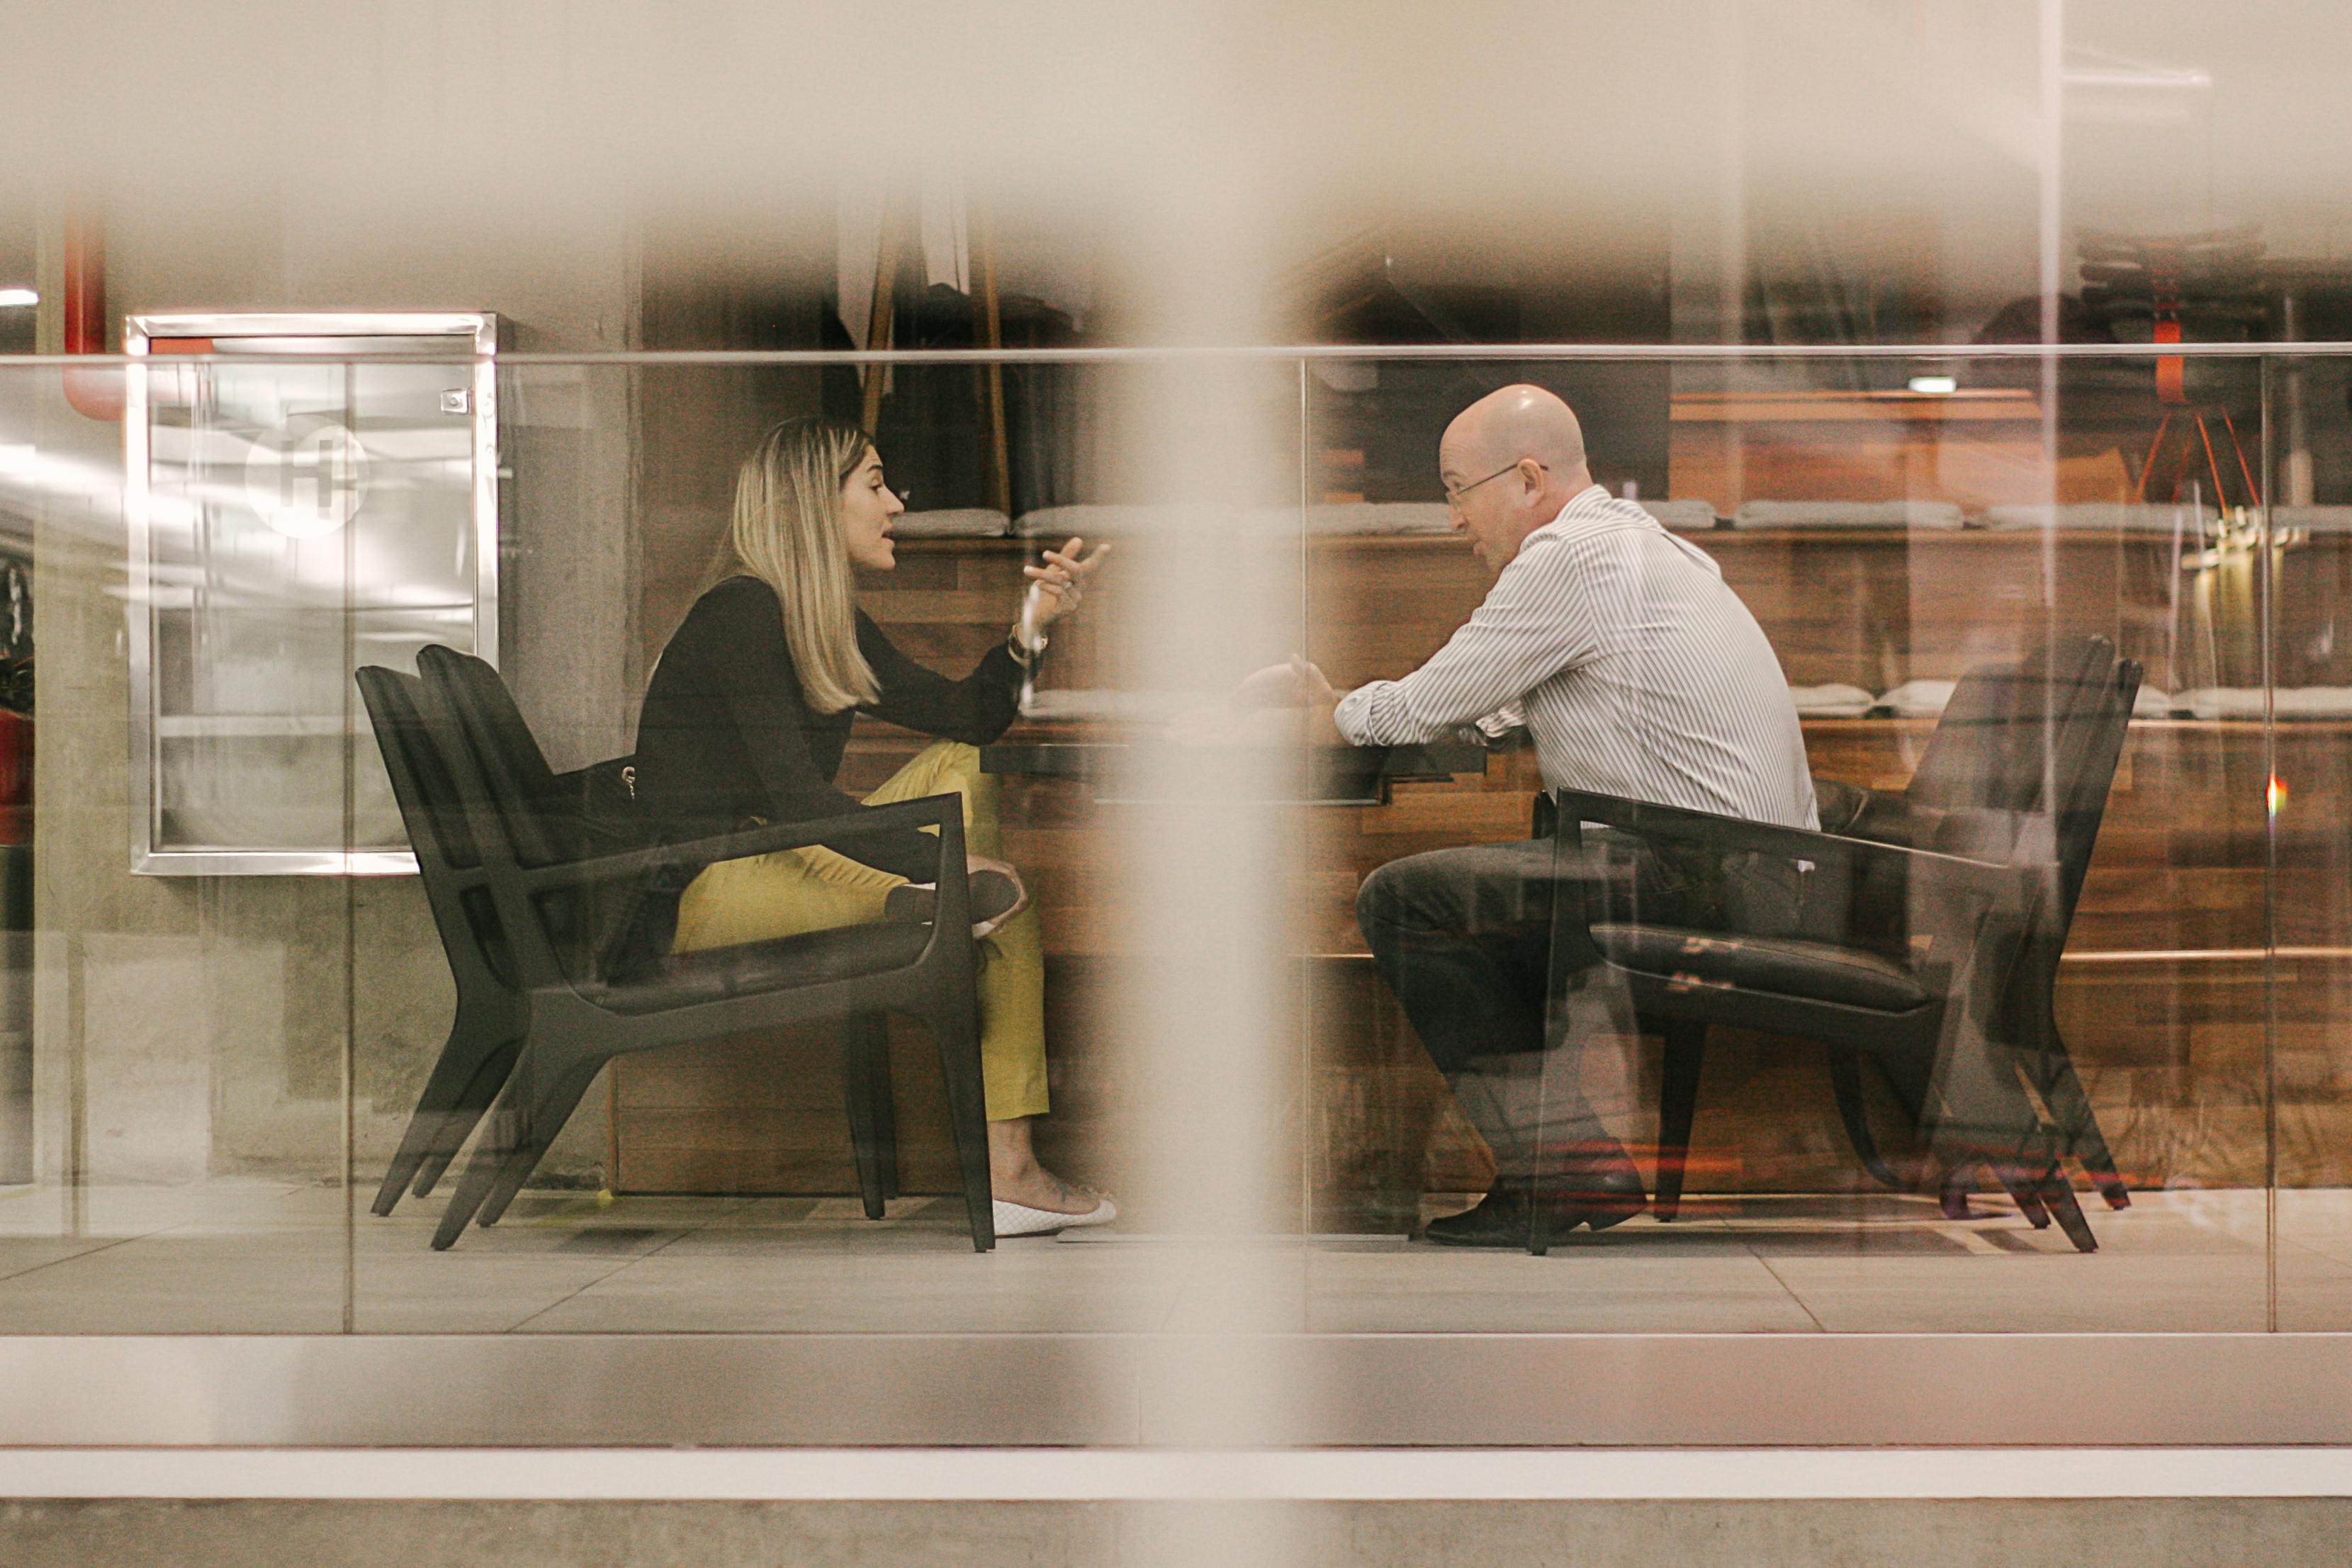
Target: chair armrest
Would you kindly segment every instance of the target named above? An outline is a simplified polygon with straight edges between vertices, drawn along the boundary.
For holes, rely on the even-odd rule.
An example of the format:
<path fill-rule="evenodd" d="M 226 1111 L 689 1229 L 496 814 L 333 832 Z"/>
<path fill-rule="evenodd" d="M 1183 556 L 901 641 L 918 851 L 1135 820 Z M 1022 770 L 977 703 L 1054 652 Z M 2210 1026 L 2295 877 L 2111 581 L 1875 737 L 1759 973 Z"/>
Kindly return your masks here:
<path fill-rule="evenodd" d="M 949 840 L 950 818 L 955 840 L 961 841 L 961 797 L 950 793 L 858 810 L 829 818 L 769 825 L 709 838 L 570 862 L 523 873 L 522 882 L 529 892 L 649 873 L 660 867 L 681 862 L 714 862 L 926 826 L 940 827 L 942 851 Z M 942 852 L 941 873 L 949 870 Z"/>
<path fill-rule="evenodd" d="M 1638 838 L 1698 844 L 1722 851 L 1753 852 L 1785 860 L 1852 866 L 1873 863 L 1929 872 L 2010 908 L 2022 908 L 2030 899 L 2037 874 L 2032 868 L 1769 823 L 1597 793 L 1563 789 L 1554 792 L 1560 820 L 1565 825 L 1591 821 Z"/>

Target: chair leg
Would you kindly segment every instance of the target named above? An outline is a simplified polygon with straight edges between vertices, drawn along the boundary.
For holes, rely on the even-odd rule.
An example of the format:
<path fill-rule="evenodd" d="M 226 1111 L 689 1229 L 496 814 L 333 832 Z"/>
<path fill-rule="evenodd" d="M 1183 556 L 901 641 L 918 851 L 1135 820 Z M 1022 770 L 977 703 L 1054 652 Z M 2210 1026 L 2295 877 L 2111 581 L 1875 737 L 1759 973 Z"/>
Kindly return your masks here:
<path fill-rule="evenodd" d="M 485 1040 L 461 1019 L 452 1029 L 436 1061 L 371 1207 L 378 1217 L 390 1214 L 420 1166 L 443 1140 L 447 1124 L 460 1115 L 467 1104 L 483 1072 L 508 1042 Z M 478 1104 L 473 1115 L 463 1117 L 467 1132 L 478 1117 Z"/>
<path fill-rule="evenodd" d="M 2062 1162 L 2053 1157 L 2037 1186 L 2039 1196 L 2049 1215 L 2079 1252 L 2089 1253 L 2097 1250 L 2097 1242 L 2078 1203 Z"/>
<path fill-rule="evenodd" d="M 895 1104 L 887 1020 L 886 1017 L 877 1019 L 867 1060 L 876 1141 L 884 1197 L 887 1199 L 901 1196 L 898 1142 L 896 1134 Z"/>
<path fill-rule="evenodd" d="M 434 1250 L 446 1250 L 458 1239 L 488 1197 L 504 1163 L 512 1156 L 522 1141 L 522 1116 L 520 1078 L 511 1075 L 487 1118 L 472 1157 L 446 1205 L 431 1242 Z"/>
<path fill-rule="evenodd" d="M 1675 1020 L 1663 1027 L 1664 1049 L 1660 1096 L 1657 1176 L 1652 1211 L 1658 1221 L 1672 1221 L 1676 1216 L 1685 1174 L 1706 1038 L 1706 1024 Z"/>
<path fill-rule="evenodd" d="M 520 1040 L 509 1041 L 484 1061 L 457 1106 L 442 1122 L 434 1141 L 418 1167 L 410 1189 L 413 1196 L 426 1197 L 432 1192 L 503 1086 L 520 1048 Z"/>
<path fill-rule="evenodd" d="M 2099 1127 L 2075 1067 L 2053 1019 L 2045 1018 L 2035 1082 L 2060 1129 L 2063 1150 L 2076 1156 L 2110 1208 L 2118 1210 L 2129 1207 L 2129 1191 L 2119 1174 L 2113 1153 Z"/>
<path fill-rule="evenodd" d="M 871 1066 L 873 1034 L 879 1021 L 877 1014 L 850 1018 L 842 1025 L 842 1062 L 854 1160 L 864 1212 L 868 1219 L 878 1220 L 885 1217 L 887 1190 L 882 1169 L 881 1144 Z"/>
<path fill-rule="evenodd" d="M 525 1134 L 500 1169 L 478 1214 L 476 1222 L 486 1228 L 498 1223 L 531 1173 L 537 1168 L 603 1068 L 602 1059 L 575 1064 L 540 1097 L 531 1107 L 525 1124 Z"/>
<path fill-rule="evenodd" d="M 986 1252 L 995 1247 L 984 1094 L 980 1055 L 976 998 L 968 988 L 961 994 L 938 1001 L 928 1010 L 927 1019 L 940 1055 L 950 1118 L 956 1145 L 971 1239 L 975 1250 Z"/>
<path fill-rule="evenodd" d="M 2046 1228 L 2051 1222 L 2051 1216 L 2043 1202 L 2038 1184 L 2025 1178 L 2015 1169 L 2003 1166 L 1995 1166 L 1992 1173 L 1997 1182 L 2010 1196 L 2032 1228 L 2037 1229 Z"/>
<path fill-rule="evenodd" d="M 1842 1123 L 1859 1161 L 1872 1177 L 1891 1189 L 1899 1189 L 1904 1186 L 1879 1151 L 1867 1118 L 1864 1099 L 1859 1053 L 1849 1049 L 1832 1047 L 1828 1056 L 1828 1068 Z"/>

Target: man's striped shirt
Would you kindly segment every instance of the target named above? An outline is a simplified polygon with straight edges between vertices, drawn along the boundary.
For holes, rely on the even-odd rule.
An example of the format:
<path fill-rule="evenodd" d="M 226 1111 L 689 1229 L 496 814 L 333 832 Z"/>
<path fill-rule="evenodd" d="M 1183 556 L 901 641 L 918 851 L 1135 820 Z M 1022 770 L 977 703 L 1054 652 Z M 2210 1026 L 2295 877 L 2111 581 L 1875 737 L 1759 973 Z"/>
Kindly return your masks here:
<path fill-rule="evenodd" d="M 1475 725 L 1491 737 L 1521 721 L 1532 734 L 1545 783 L 1797 827 L 1817 827 L 1816 806 L 1799 722 L 1777 657 L 1759 625 L 1706 554 L 1666 531 L 1635 503 L 1612 497 L 1596 484 L 1573 497 L 1553 521 L 1531 532 L 1470 619 L 1423 666 L 1400 680 L 1373 682 L 1349 694 L 1336 710 L 1339 732 L 1353 744 L 1417 744 Z"/>

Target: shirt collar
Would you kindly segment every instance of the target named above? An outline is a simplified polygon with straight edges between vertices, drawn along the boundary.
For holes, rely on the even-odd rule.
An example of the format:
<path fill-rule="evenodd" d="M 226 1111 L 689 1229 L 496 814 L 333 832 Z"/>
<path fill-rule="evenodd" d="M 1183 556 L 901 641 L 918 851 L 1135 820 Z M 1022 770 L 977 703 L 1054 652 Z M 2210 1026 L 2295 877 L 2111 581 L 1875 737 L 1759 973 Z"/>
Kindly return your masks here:
<path fill-rule="evenodd" d="M 1600 484 L 1594 483 L 1571 497 L 1554 518 L 1537 532 L 1542 532 L 1581 522 L 1604 520 L 1612 522 L 1654 521 L 1648 513 L 1634 503 L 1613 497 Z"/>

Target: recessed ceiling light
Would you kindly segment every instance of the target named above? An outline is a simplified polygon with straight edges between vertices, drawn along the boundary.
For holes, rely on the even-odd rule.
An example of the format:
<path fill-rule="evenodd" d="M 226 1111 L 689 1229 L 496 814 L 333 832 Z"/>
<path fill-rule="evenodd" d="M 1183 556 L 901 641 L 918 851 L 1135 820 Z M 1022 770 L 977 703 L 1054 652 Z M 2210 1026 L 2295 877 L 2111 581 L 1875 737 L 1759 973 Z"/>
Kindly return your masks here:
<path fill-rule="evenodd" d="M 1957 381 L 1955 377 L 1943 375 L 1922 375 L 1909 378 L 1908 388 L 1914 393 L 1936 395 L 1951 394 L 1957 392 Z"/>
<path fill-rule="evenodd" d="M 0 287 L 0 308 L 18 308 L 37 305 L 39 295 L 32 288 L 17 287 Z"/>

